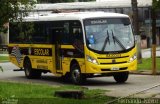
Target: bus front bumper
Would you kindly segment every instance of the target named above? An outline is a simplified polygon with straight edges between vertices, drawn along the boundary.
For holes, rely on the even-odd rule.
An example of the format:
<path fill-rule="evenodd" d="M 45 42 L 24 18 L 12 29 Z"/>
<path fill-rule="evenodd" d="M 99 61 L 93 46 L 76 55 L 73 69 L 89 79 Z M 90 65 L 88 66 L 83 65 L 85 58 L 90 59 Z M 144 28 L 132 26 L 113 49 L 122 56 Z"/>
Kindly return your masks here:
<path fill-rule="evenodd" d="M 88 73 L 97 74 L 108 73 L 121 72 L 128 71 L 132 71 L 137 70 L 137 60 L 134 60 L 134 61 L 130 63 L 118 64 L 103 65 L 97 65 L 90 62 L 86 62 L 86 73 L 85 71 L 86 75 Z"/>

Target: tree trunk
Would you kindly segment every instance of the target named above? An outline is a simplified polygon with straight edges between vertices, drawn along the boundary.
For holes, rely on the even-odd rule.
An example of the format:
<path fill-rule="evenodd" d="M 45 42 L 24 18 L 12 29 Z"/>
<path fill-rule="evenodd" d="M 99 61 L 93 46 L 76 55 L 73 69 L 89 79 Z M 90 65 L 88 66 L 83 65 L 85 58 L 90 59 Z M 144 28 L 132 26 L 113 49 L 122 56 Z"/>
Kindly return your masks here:
<path fill-rule="evenodd" d="M 152 25 L 152 74 L 155 75 L 156 75 L 157 71 L 156 73 L 156 14 L 154 9 L 152 7 L 151 11 Z"/>

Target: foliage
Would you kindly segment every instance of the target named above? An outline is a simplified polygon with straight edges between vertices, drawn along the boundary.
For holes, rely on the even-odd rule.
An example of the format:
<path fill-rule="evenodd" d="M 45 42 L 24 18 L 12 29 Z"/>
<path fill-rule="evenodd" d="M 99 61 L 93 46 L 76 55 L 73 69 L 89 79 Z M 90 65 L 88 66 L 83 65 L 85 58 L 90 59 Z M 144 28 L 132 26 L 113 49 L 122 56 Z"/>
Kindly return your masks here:
<path fill-rule="evenodd" d="M 153 0 L 152 3 L 153 10 L 154 9 L 156 10 L 160 9 L 160 0 Z"/>
<path fill-rule="evenodd" d="M 1 0 L 0 3 L 0 12 L 1 10 L 0 17 L 0 31 L 5 31 L 7 27 L 8 26 L 4 26 L 5 23 L 9 22 L 9 20 L 10 18 L 10 21 L 15 20 L 20 20 L 22 16 L 23 17 L 27 15 L 27 11 L 31 9 L 33 6 L 35 2 L 33 1 L 35 0 Z"/>

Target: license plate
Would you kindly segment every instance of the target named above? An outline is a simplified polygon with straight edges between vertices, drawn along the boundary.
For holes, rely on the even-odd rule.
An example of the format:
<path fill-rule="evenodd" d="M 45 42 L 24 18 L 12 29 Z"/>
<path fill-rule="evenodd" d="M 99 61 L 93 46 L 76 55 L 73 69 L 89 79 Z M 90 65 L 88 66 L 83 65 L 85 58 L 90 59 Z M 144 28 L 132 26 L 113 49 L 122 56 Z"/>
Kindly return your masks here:
<path fill-rule="evenodd" d="M 111 69 L 112 71 L 116 71 L 119 70 L 119 67 L 112 67 Z"/>

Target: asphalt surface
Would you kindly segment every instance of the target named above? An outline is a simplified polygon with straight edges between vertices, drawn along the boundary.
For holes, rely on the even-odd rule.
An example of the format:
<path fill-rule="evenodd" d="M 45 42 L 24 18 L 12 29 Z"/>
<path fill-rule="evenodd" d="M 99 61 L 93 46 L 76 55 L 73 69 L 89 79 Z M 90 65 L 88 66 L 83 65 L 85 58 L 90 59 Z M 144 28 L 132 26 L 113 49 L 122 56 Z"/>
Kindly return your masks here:
<path fill-rule="evenodd" d="M 113 78 L 114 77 L 100 77 L 87 79 L 87 82 L 83 85 L 81 85 L 90 89 L 100 89 L 107 90 L 106 93 L 106 95 L 110 96 L 119 97 L 124 97 L 129 95 L 134 94 L 138 92 L 152 87 L 160 84 L 160 75 L 155 76 L 149 75 L 139 75 L 131 74 L 129 77 L 129 78 L 126 83 L 122 84 L 117 84 Z M 0 66 L 2 66 L 4 70 L 3 72 L 0 72 L 0 80 L 5 81 L 12 81 L 26 83 L 34 83 L 47 84 L 55 86 L 66 85 L 71 85 L 71 83 L 63 82 L 61 79 L 61 78 L 56 77 L 52 74 L 44 74 L 41 79 L 27 79 L 23 71 L 14 72 L 13 69 L 17 69 L 17 67 L 11 63 L 9 62 L 5 63 L 0 63 Z M 137 94 L 131 97 L 137 97 L 148 98 L 146 97 L 160 98 L 160 86 L 159 86 L 152 89 L 151 89 L 139 94 Z"/>

